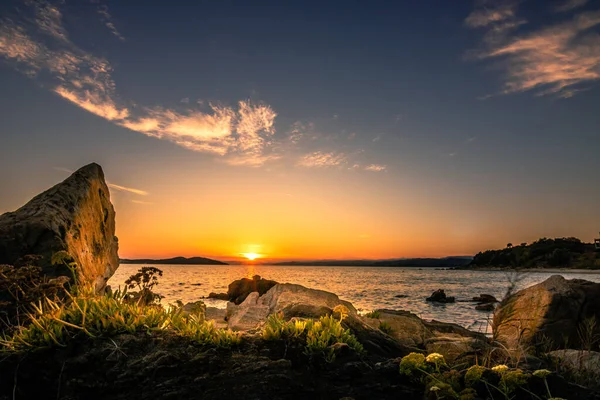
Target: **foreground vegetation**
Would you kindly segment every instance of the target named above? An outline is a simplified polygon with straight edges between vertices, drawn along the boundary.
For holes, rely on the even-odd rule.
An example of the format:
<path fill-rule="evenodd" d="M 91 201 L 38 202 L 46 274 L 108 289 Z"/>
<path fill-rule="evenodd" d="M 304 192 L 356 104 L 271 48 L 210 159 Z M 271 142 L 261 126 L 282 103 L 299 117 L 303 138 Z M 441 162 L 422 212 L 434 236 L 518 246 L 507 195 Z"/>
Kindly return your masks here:
<path fill-rule="evenodd" d="M 600 269 L 600 252 L 596 252 L 593 244 L 583 242 L 576 238 L 570 237 L 552 239 L 542 238 L 530 244 L 523 243 L 519 245 L 507 244 L 506 248 L 497 250 L 487 250 L 476 254 L 470 265 L 472 267 L 500 267 L 523 268 L 546 268 L 550 267 L 561 268 Z"/>

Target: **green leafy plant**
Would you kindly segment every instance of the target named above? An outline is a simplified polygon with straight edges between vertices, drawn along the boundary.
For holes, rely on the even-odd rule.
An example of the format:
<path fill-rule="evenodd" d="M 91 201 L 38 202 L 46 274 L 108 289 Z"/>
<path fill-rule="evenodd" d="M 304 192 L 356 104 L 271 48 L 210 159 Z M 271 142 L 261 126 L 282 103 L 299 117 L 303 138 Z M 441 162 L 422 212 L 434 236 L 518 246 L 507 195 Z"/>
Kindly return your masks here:
<path fill-rule="evenodd" d="M 378 311 L 376 310 L 365 314 L 365 317 L 368 318 L 375 319 L 379 319 L 381 315 L 382 314 Z"/>

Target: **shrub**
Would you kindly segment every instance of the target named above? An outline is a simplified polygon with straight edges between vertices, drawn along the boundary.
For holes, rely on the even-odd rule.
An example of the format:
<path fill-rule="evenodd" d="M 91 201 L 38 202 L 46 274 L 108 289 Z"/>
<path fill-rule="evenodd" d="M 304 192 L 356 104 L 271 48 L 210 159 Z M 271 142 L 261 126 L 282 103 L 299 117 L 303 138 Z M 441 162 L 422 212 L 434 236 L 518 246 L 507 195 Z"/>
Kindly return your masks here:
<path fill-rule="evenodd" d="M 376 311 L 372 311 L 366 314 L 365 315 L 366 318 L 377 319 L 379 319 L 381 315 L 380 316 L 380 312 L 375 310 Z"/>
<path fill-rule="evenodd" d="M 144 304 L 160 303 L 162 296 L 159 294 L 153 292 L 153 287 L 159 284 L 158 277 L 163 275 L 163 271 L 155 267 L 143 267 L 135 274 L 130 276 L 125 282 L 127 289 L 138 289 L 138 291 L 133 292 L 129 292 L 129 299 L 136 302 Z"/>
<path fill-rule="evenodd" d="M 486 368 L 482 366 L 474 365 L 469 368 L 468 368 L 466 373 L 465 374 L 465 382 L 466 386 L 472 386 L 481 381 L 483 374 L 486 370 Z"/>

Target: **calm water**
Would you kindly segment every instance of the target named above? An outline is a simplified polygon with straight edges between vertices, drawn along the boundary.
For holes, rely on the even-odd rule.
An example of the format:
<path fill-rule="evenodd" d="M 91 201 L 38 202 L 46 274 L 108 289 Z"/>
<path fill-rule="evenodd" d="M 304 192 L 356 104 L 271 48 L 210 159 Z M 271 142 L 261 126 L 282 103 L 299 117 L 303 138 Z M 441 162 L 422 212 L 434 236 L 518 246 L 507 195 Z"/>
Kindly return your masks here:
<path fill-rule="evenodd" d="M 164 296 L 163 305 L 179 300 L 188 303 L 205 297 L 211 292 L 226 292 L 228 284 L 234 280 L 257 275 L 280 282 L 295 283 L 308 287 L 333 292 L 343 299 L 350 301 L 358 310 L 363 312 L 379 308 L 401 309 L 410 311 L 423 318 L 457 323 L 470 329 L 485 331 L 488 313 L 474 310 L 474 303 L 460 302 L 482 293 L 492 294 L 501 300 L 509 284 L 509 274 L 502 271 L 467 271 L 424 269 L 400 267 L 336 267 L 282 266 L 230 266 L 198 265 L 194 266 L 168 265 L 157 265 L 164 272 L 156 291 Z M 143 265 L 122 264 L 108 283 L 113 287 L 124 286 L 124 281 Z M 434 304 L 424 301 L 433 291 L 440 288 L 445 289 L 447 295 L 457 297 L 457 304 Z M 517 285 L 520 289 L 542 281 L 557 273 L 535 272 L 524 275 Z M 577 278 L 600 282 L 600 274 L 560 272 L 567 279 Z M 209 299 L 205 299 L 206 305 L 224 308 L 227 302 Z"/>

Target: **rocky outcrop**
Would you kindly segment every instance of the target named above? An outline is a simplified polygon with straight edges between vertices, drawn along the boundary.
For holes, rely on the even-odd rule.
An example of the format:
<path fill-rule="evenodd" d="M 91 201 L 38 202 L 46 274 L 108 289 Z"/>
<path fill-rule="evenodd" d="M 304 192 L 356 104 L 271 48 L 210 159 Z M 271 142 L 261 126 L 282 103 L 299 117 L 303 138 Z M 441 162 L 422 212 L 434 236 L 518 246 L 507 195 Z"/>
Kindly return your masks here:
<path fill-rule="evenodd" d="M 455 298 L 446 295 L 444 290 L 443 289 L 439 289 L 432 293 L 433 294 L 429 297 L 425 300 L 429 302 L 450 303 L 454 303 L 455 302 Z"/>
<path fill-rule="evenodd" d="M 260 326 L 270 314 L 282 312 L 286 320 L 293 317 L 316 318 L 325 315 L 330 314 L 337 305 L 345 305 L 351 314 L 357 314 L 351 303 L 341 300 L 335 294 L 321 290 L 311 289 L 295 284 L 277 284 L 262 296 L 258 296 L 260 292 L 252 292 L 240 305 L 230 302 L 227 307 L 227 317 L 230 328 L 234 330 L 248 330 Z"/>
<path fill-rule="evenodd" d="M 264 279 L 257 275 L 254 275 L 252 279 L 244 278 L 232 282 L 228 287 L 228 291 L 227 293 L 228 299 L 236 304 L 241 304 L 251 292 L 257 292 L 261 295 L 265 294 L 270 289 L 279 283 L 275 281 Z"/>
<path fill-rule="evenodd" d="M 93 284 L 98 291 L 102 291 L 119 264 L 118 253 L 118 242 L 115 236 L 115 212 L 110 200 L 110 195 L 101 167 L 97 164 L 89 164 L 74 173 L 61 183 L 38 195 L 16 211 L 6 213 L 0 216 L 0 264 L 22 265 L 24 259 L 32 255 L 37 257 L 36 265 L 41 267 L 44 274 L 48 276 L 72 276 L 68 267 L 62 263 L 53 266 L 52 256 L 61 251 L 67 252 L 77 264 L 78 280 L 83 283 Z"/>
<path fill-rule="evenodd" d="M 429 353 L 436 352 L 444 355 L 449 362 L 453 362 L 463 356 L 472 356 L 483 351 L 488 345 L 485 335 L 470 331 L 458 325 L 436 321 L 426 321 L 407 311 L 382 309 L 375 312 L 376 318 L 364 318 L 365 322 L 373 328 L 377 329 L 382 322 L 387 323 L 390 327 L 388 335 L 404 346 L 411 348 L 417 348 L 425 350 Z"/>
<path fill-rule="evenodd" d="M 509 348 L 530 351 L 541 345 L 557 349 L 564 349 L 567 345 L 572 348 L 580 348 L 585 346 L 585 335 L 581 335 L 587 324 L 594 325 L 590 321 L 600 321 L 600 284 L 578 279 L 567 280 L 561 276 L 555 275 L 543 282 L 517 292 L 503 301 L 494 316 L 495 336 Z M 591 332 L 592 337 L 597 337 L 598 331 Z M 594 347 L 599 345 L 595 342 Z"/>

